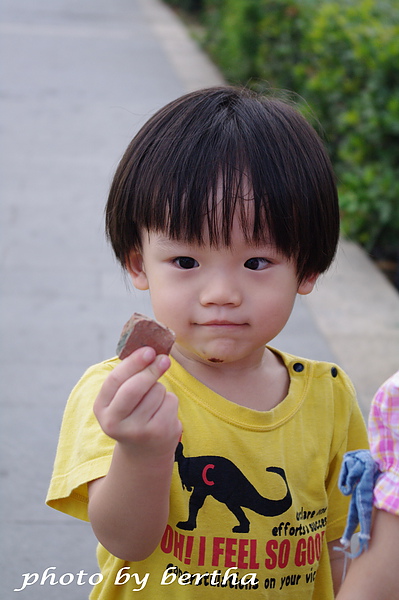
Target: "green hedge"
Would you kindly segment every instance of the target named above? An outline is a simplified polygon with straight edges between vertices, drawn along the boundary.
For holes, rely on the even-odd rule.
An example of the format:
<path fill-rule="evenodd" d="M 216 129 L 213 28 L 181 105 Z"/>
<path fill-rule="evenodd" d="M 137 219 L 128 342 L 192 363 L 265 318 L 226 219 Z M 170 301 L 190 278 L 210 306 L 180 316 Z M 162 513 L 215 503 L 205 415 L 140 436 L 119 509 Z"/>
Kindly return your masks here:
<path fill-rule="evenodd" d="M 363 244 L 369 251 L 378 246 L 397 248 L 399 243 L 399 3 L 395 0 L 190 0 L 170 0 L 176 6 L 193 5 L 205 29 L 205 46 L 230 83 L 247 85 L 259 89 L 275 88 L 289 90 L 299 95 L 303 110 L 313 112 L 321 124 L 339 180 L 343 233 Z"/>
<path fill-rule="evenodd" d="M 308 57 L 308 65 L 297 69 L 298 79 L 302 85 L 301 92 L 312 106 L 325 129 L 327 139 L 340 181 L 340 195 L 344 232 L 371 250 L 377 245 L 399 245 L 399 18 L 397 2 L 375 2 L 371 0 L 360 0 L 353 4 L 335 1 L 322 2 L 317 11 L 304 41 L 305 51 Z"/>

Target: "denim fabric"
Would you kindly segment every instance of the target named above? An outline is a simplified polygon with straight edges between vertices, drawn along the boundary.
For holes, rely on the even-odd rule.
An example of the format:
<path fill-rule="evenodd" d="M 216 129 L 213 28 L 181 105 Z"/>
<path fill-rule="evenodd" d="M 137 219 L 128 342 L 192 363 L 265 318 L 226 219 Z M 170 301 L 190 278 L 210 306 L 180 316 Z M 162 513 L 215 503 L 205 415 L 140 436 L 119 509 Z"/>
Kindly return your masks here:
<path fill-rule="evenodd" d="M 346 527 L 341 542 L 345 549 L 349 546 L 351 538 L 356 528 L 360 523 L 360 530 L 359 539 L 360 547 L 357 553 L 349 556 L 353 559 L 368 548 L 368 542 L 370 538 L 371 521 L 373 505 L 373 491 L 377 478 L 380 473 L 377 464 L 372 457 L 368 450 L 358 450 L 345 453 L 338 482 L 339 488 L 343 494 L 347 496 L 352 495 L 350 502 Z"/>

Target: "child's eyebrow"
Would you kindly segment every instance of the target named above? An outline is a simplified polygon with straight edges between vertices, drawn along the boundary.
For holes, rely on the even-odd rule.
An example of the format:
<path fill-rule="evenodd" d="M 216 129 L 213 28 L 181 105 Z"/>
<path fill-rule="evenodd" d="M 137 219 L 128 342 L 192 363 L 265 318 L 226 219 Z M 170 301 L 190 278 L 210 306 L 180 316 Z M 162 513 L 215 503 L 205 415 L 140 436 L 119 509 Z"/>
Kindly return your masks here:
<path fill-rule="evenodd" d="M 207 245 L 206 243 L 200 244 L 196 241 L 173 239 L 158 233 L 153 241 L 153 242 L 159 250 L 166 252 L 170 252 L 174 254 L 182 252 L 183 253 L 190 253 L 200 249 Z M 255 243 L 247 242 L 248 249 L 253 249 L 254 254 L 271 255 L 281 254 L 272 241 L 268 241 L 264 241 Z M 228 246 L 233 253 L 235 250 L 234 246 Z"/>
<path fill-rule="evenodd" d="M 198 246 L 199 245 L 193 242 L 175 239 L 172 239 L 166 236 L 158 235 L 155 240 L 152 240 L 159 249 L 168 251 L 169 250 L 175 250 L 180 247 L 185 248 Z"/>

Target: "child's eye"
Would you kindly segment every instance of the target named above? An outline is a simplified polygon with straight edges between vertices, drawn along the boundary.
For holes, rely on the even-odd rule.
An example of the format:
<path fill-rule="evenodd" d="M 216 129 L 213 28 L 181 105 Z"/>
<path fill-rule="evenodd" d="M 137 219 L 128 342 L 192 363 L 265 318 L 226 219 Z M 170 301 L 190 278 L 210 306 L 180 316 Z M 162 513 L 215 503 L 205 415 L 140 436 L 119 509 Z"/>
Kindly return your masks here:
<path fill-rule="evenodd" d="M 244 267 L 249 269 L 252 270 L 262 270 L 266 268 L 270 263 L 267 259 L 263 258 L 254 257 L 249 259 L 245 262 Z"/>
<path fill-rule="evenodd" d="M 190 257 L 186 257 L 182 256 L 184 257 L 178 257 L 173 260 L 174 263 L 182 269 L 191 269 L 195 268 L 199 266 L 199 263 L 194 259 Z"/>

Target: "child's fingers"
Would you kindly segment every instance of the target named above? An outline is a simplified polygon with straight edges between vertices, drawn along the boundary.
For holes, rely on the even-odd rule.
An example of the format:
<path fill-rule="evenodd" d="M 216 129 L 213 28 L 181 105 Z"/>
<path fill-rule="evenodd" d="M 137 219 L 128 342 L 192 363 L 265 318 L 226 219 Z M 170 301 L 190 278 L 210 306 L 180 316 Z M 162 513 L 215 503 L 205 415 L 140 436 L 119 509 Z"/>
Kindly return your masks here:
<path fill-rule="evenodd" d="M 169 452 L 170 447 L 174 450 L 181 435 L 182 431 L 182 426 L 178 416 L 178 400 L 174 393 L 167 392 L 162 384 L 156 383 L 150 390 L 142 400 L 131 416 L 127 418 L 121 423 L 120 434 L 120 441 L 127 440 L 134 441 L 136 448 L 143 448 L 153 453 L 162 454 L 167 447 Z"/>
<path fill-rule="evenodd" d="M 156 359 L 145 368 L 124 382 L 115 395 L 110 406 L 114 416 L 120 420 L 127 418 L 132 412 L 137 410 L 138 407 L 153 388 L 156 388 L 157 392 L 154 398 L 165 393 L 165 387 L 157 381 L 170 365 L 170 360 L 167 356 L 159 355 Z"/>
<path fill-rule="evenodd" d="M 156 356 L 155 351 L 149 347 L 143 347 L 133 353 L 113 369 L 104 382 L 96 401 L 97 408 L 104 407 L 109 405 L 120 388 L 124 383 L 134 375 L 140 372 L 150 364 L 153 362 Z"/>
<path fill-rule="evenodd" d="M 125 408 L 120 401 L 117 407 L 113 407 L 112 419 L 118 429 L 120 439 L 127 438 L 134 439 L 136 443 L 140 443 L 141 439 L 145 440 L 148 434 L 148 425 L 153 417 L 158 411 L 163 404 L 166 393 L 166 389 L 162 384 L 155 382 L 145 395 L 142 397 L 133 410 L 126 403 Z"/>
<path fill-rule="evenodd" d="M 142 425 L 144 425 L 150 421 L 163 405 L 167 393 L 165 388 L 160 382 L 156 382 L 143 397 L 134 410 L 134 417 L 136 421 Z"/>
<path fill-rule="evenodd" d="M 163 355 L 156 356 L 152 349 L 148 348 L 151 352 L 145 352 L 137 351 L 140 355 L 132 358 L 128 357 L 114 370 L 107 379 L 94 405 L 94 411 L 102 426 L 112 430 L 117 423 L 127 418 L 137 407 L 155 384 L 159 378 L 167 369 L 170 365 L 170 359 Z M 123 370 L 118 368 L 124 366 Z"/>
<path fill-rule="evenodd" d="M 170 392 L 166 392 L 162 402 L 158 407 L 156 411 L 152 414 L 151 419 L 152 425 L 155 431 L 157 431 L 160 436 L 164 436 L 166 431 L 172 432 L 177 439 L 181 436 L 182 430 L 182 426 L 178 416 L 179 401 L 176 395 Z"/>

